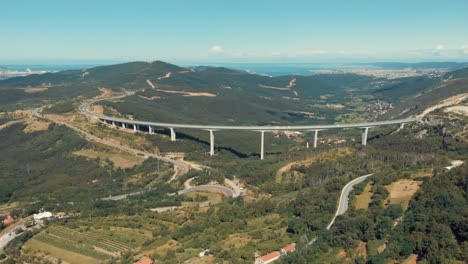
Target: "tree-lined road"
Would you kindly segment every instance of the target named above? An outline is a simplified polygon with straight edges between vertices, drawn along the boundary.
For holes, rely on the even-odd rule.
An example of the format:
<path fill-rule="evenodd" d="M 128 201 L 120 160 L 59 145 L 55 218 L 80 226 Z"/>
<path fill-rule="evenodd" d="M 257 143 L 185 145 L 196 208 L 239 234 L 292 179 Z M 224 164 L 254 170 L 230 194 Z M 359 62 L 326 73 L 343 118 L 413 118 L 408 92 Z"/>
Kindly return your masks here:
<path fill-rule="evenodd" d="M 369 177 L 373 175 L 374 174 L 366 174 L 368 175 L 361 176 L 357 178 L 352 180 L 345 185 L 342 190 L 341 193 L 338 206 L 335 214 L 332 220 L 327 227 L 327 229 L 331 229 L 330 228 L 333 224 L 337 216 L 344 214 L 348 208 L 349 199 L 349 195 L 350 193 L 353 189 L 354 185 L 358 184 L 364 181 Z"/>

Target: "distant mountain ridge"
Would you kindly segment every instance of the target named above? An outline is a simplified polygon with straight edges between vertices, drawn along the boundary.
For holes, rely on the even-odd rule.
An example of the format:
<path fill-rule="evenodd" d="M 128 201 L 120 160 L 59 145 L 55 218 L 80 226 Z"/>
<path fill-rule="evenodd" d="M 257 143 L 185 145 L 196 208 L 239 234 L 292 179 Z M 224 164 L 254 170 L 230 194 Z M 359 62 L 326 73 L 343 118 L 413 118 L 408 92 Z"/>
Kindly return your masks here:
<path fill-rule="evenodd" d="M 424 76 L 401 78 L 389 80 L 383 78 L 353 74 L 337 74 L 291 75 L 271 77 L 223 67 L 183 67 L 160 61 L 152 62 L 133 62 L 97 67 L 81 70 L 67 70 L 54 73 L 34 74 L 28 76 L 11 78 L 0 81 L 0 109 L 16 109 L 22 105 L 37 104 L 74 98 L 94 96 L 98 94 L 101 87 L 118 91 L 123 90 L 134 90 L 137 94 L 126 98 L 125 102 L 115 103 L 108 102 L 104 103 L 125 115 L 131 115 L 140 119 L 164 121 L 192 121 L 225 123 L 266 124 L 284 123 L 289 124 L 345 122 L 374 119 L 381 115 L 391 118 L 399 116 L 403 109 L 407 109 L 417 94 L 424 94 L 421 98 L 414 99 L 413 110 L 405 113 L 410 114 L 437 99 L 450 96 L 457 92 L 467 91 L 468 77 L 466 69 L 450 72 L 440 77 Z M 43 92 L 31 94 L 22 91 L 27 87 L 45 87 L 49 88 Z M 393 109 L 386 109 L 372 110 L 372 106 L 382 101 L 386 105 L 393 104 Z M 444 89 L 433 89 L 450 78 L 451 80 Z M 378 111 L 377 116 L 372 111 Z"/>

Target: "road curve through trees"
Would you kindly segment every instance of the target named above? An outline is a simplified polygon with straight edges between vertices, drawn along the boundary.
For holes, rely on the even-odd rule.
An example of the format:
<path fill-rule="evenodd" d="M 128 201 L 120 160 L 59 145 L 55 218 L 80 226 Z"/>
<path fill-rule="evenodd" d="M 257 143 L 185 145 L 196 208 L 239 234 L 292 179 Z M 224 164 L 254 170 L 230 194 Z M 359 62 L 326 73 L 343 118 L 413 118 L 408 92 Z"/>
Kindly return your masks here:
<path fill-rule="evenodd" d="M 147 152 L 142 151 L 128 147 L 123 145 L 117 144 L 111 141 L 103 139 L 88 133 L 70 124 L 63 122 L 55 121 L 57 120 L 47 119 L 53 122 L 66 126 L 82 135 L 89 140 L 93 141 L 115 148 L 128 152 L 147 157 L 155 158 L 165 162 L 171 163 L 175 166 L 179 168 L 184 175 L 189 171 L 190 167 L 189 165 L 182 161 L 176 160 L 166 157 Z M 196 186 L 188 188 L 178 192 L 178 194 L 182 194 L 194 191 L 201 190 L 212 190 L 219 191 L 225 193 L 229 197 L 235 197 L 239 196 L 239 190 L 233 187 L 234 191 L 226 187 L 219 185 L 203 185 L 201 186 Z M 109 200 L 116 201 L 120 200 L 125 199 L 129 196 L 142 194 L 146 191 L 139 191 L 132 193 L 124 194 L 102 198 L 102 200 Z M 41 113 L 45 106 L 33 110 L 33 116 L 41 118 L 45 118 Z M 231 182 L 229 181 L 226 183 L 230 186 L 232 186 Z"/>
<path fill-rule="evenodd" d="M 361 176 L 357 178 L 352 180 L 345 185 L 342 190 L 341 193 L 339 200 L 338 206 L 335 214 L 333 218 L 327 227 L 327 229 L 331 229 L 330 228 L 333 224 L 337 216 L 344 214 L 348 208 L 349 199 L 349 195 L 350 193 L 353 189 L 354 185 L 358 184 L 364 181 L 369 177 L 373 175 L 374 174 L 366 174 L 368 175 Z"/>

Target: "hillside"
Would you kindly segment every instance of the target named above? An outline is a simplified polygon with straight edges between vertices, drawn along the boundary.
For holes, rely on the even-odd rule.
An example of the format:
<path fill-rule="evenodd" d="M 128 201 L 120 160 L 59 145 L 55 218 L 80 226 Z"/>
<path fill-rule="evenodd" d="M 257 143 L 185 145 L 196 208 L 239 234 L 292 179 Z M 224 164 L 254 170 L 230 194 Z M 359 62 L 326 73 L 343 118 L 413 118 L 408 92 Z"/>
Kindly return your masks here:
<path fill-rule="evenodd" d="M 328 263 L 331 258 L 346 263 L 381 263 L 385 261 L 400 263 L 415 257 L 436 263 L 445 260 L 463 260 L 465 217 L 452 214 L 463 209 L 463 175 L 466 171 L 466 164 L 449 172 L 440 171 L 454 160 L 466 160 L 467 142 L 464 127 L 467 117 L 458 112 L 435 111 L 422 122 L 409 124 L 398 130 L 393 126 L 371 129 L 367 146 L 361 146 L 359 129 L 320 132 L 318 149 L 306 148 L 306 142 L 312 142 L 313 134 L 308 132 L 292 137 L 279 133 L 265 133 L 265 160 L 259 160 L 259 132 L 216 131 L 215 156 L 208 155 L 209 136 L 206 131 L 177 129 L 177 141 L 172 142 L 167 130 L 159 129 L 152 134 L 114 127 L 85 116 L 77 110 L 83 100 L 95 95 L 110 96 L 124 90 L 136 91 L 133 95 L 115 101 L 103 101 L 93 109 L 103 114 L 162 121 L 239 124 L 312 123 L 344 122 L 383 118 L 420 92 L 421 107 L 444 95 L 466 91 L 466 70 L 461 70 L 436 78 L 423 77 L 388 80 L 349 74 L 268 77 L 220 67 L 188 69 L 161 62 L 136 62 L 111 66 L 10 79 L 0 83 L 0 91 L 17 99 L 2 98 L 2 109 L 23 109 L 0 114 L 1 166 L 0 209 L 15 217 L 17 226 L 42 208 L 66 217 L 46 224 L 39 229 L 24 232 L 6 246 L 2 256 L 20 262 L 34 263 L 46 257 L 56 264 L 62 260 L 71 263 L 132 262 L 146 255 L 164 263 L 204 261 L 208 263 L 250 263 L 256 253 L 264 255 L 291 243 L 297 243 L 297 252 L 281 259 L 287 263 Z M 350 206 L 345 214 L 337 217 L 330 230 L 325 229 L 334 215 L 342 188 L 353 179 L 371 173 L 375 176 L 357 186 L 349 198 Z M 175 191 L 207 184 L 231 189 L 228 180 L 245 192 L 242 197 L 230 197 L 219 191 L 197 189 L 182 195 L 174 195 Z M 28 108 L 53 103 L 38 117 L 32 117 Z M 0 226 L 3 237 L 11 237 L 12 227 Z M 211 252 L 200 259 L 197 254 L 207 249 Z M 438 230 L 441 236 L 426 232 L 427 228 Z M 433 190 L 441 194 L 434 204 L 430 198 L 436 195 Z M 189 168 L 187 172 L 174 165 L 180 163 Z M 432 223 L 420 217 L 426 214 L 431 215 Z M 394 227 L 395 219 L 405 219 Z M 436 241 L 452 246 L 446 248 Z M 445 192 L 448 185 L 453 192 Z M 359 199 L 359 208 L 353 204 Z"/>
<path fill-rule="evenodd" d="M 390 110 L 384 117 L 399 117 L 419 113 L 428 106 L 432 105 L 445 98 L 468 92 L 468 68 L 458 70 L 454 71 L 448 73 L 436 80 L 425 81 L 429 85 L 421 88 L 416 87 L 414 93 L 407 94 L 403 97 L 395 104 L 395 108 Z"/>
<path fill-rule="evenodd" d="M 296 75 L 271 77 L 220 67 L 203 67 L 185 68 L 160 61 L 152 62 L 135 62 L 77 70 L 73 70 L 12 78 L 0 81 L 0 110 L 11 110 L 35 106 L 49 102 L 95 96 L 99 93 L 98 88 L 107 88 L 115 91 L 128 90 L 138 91 L 135 95 L 118 102 L 107 102 L 103 103 L 123 114 L 146 120 L 192 122 L 196 120 L 203 123 L 275 124 L 279 123 L 290 124 L 350 122 L 379 119 L 398 116 L 412 114 L 435 100 L 468 90 L 465 85 L 466 69 L 452 72 L 440 77 L 425 76 L 402 78 L 390 80 L 353 74 L 321 74 L 306 76 Z M 411 98 L 416 98 L 416 104 L 405 102 L 413 102 Z"/>

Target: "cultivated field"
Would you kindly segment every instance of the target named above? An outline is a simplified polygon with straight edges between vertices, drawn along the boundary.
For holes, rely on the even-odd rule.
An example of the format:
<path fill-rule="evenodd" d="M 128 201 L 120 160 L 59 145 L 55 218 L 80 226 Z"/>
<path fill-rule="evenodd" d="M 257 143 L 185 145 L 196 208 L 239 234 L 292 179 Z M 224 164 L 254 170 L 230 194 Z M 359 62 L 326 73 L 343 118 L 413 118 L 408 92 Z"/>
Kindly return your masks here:
<path fill-rule="evenodd" d="M 106 230 L 98 230 L 90 229 L 86 231 L 78 229 L 71 229 L 63 226 L 53 225 L 37 235 L 25 244 L 31 249 L 44 252 L 70 263 L 97 263 L 119 255 L 125 252 L 132 251 L 138 248 L 142 243 L 148 239 L 147 235 L 136 232 L 132 229 Z"/>

